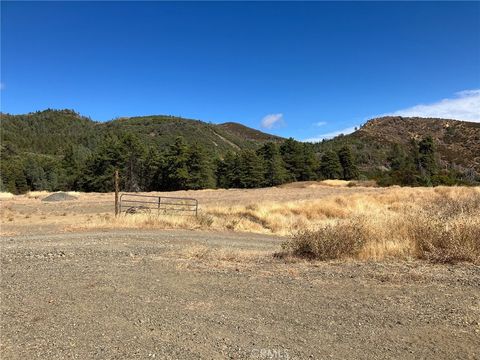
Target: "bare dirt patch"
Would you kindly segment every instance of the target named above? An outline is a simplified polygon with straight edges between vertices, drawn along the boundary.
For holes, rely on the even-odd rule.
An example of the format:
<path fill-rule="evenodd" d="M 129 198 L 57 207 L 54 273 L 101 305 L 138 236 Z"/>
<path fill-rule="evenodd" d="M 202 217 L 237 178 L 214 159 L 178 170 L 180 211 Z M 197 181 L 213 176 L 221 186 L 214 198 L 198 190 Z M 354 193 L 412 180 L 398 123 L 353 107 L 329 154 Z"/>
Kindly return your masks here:
<path fill-rule="evenodd" d="M 0 201 L 1 316 L 0 327 L 1 359 L 126 358 L 238 358 L 253 359 L 278 357 L 291 359 L 318 358 L 358 359 L 385 358 L 475 358 L 480 352 L 480 267 L 467 263 L 437 264 L 412 259 L 408 242 L 400 241 L 408 234 L 404 214 L 413 217 L 433 199 L 438 200 L 437 217 L 443 211 L 454 215 L 454 226 L 446 234 L 473 233 L 457 221 L 475 221 L 477 188 L 391 189 L 315 185 L 314 186 L 249 190 L 208 190 L 164 195 L 197 197 L 201 205 L 200 217 L 187 219 L 135 216 L 115 219 L 113 215 L 113 194 L 76 194 L 78 201 L 53 203 L 42 202 L 39 196 L 20 196 Z M 338 226 L 360 214 L 367 216 L 369 232 L 377 240 L 357 253 L 357 248 L 344 260 L 310 261 L 287 254 L 282 257 L 275 256 L 292 231 Z M 444 245 L 426 237 L 425 247 Z M 459 246 L 447 249 L 459 260 Z M 469 202 L 448 202 L 452 199 L 474 199 Z M 386 235 L 396 228 L 394 237 Z"/>
<path fill-rule="evenodd" d="M 386 358 L 476 358 L 480 339 L 480 269 L 472 265 L 432 265 L 422 262 L 306 262 L 295 259 L 279 260 L 272 256 L 283 239 L 264 235 L 206 232 L 201 231 L 115 230 L 109 232 L 7 237 L 0 238 L 2 271 L 1 292 L 1 321 L 0 326 L 2 359 L 121 358 L 231 358 L 258 359 L 261 354 L 276 353 L 292 359 L 317 358 L 357 359 Z"/>

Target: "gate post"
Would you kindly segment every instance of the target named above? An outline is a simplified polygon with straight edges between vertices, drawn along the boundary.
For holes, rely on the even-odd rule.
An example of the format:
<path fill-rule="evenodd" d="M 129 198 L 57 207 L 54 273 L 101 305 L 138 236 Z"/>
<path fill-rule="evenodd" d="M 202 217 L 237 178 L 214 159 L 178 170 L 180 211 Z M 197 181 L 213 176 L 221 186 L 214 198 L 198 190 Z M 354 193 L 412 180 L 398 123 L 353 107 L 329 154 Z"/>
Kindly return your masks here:
<path fill-rule="evenodd" d="M 119 213 L 119 173 L 118 169 L 116 170 L 115 171 L 114 181 L 115 191 L 115 216 L 117 217 Z"/>

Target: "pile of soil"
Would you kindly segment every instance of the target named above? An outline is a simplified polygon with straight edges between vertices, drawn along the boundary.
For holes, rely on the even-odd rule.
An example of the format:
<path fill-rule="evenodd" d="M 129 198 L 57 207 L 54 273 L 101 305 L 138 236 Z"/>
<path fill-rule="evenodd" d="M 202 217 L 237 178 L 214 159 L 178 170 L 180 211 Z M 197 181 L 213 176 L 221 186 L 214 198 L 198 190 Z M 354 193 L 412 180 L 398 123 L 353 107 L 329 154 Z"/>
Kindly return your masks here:
<path fill-rule="evenodd" d="M 77 200 L 77 198 L 64 192 L 56 192 L 58 193 L 54 193 L 42 199 L 42 201 L 64 201 Z"/>

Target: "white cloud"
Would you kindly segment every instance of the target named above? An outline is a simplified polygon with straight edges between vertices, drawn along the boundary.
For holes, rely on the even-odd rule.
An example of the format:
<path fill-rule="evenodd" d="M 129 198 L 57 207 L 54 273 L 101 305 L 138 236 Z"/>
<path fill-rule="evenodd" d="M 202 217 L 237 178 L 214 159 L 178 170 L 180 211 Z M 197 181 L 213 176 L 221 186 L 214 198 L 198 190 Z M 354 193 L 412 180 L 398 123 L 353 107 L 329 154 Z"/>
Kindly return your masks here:
<path fill-rule="evenodd" d="M 313 125 L 320 127 L 324 126 L 328 123 L 325 121 L 320 121 L 316 123 Z"/>
<path fill-rule="evenodd" d="M 266 129 L 271 129 L 277 125 L 282 123 L 283 121 L 283 116 L 282 112 L 277 114 L 269 114 L 264 117 L 261 121 L 261 126 Z"/>
<path fill-rule="evenodd" d="M 4 90 L 6 86 L 5 85 L 3 82 L 0 82 L 0 90 Z"/>
<path fill-rule="evenodd" d="M 330 139 L 337 136 L 341 134 L 345 134 L 343 135 L 349 134 L 355 131 L 355 126 L 353 126 L 347 128 L 318 135 L 314 137 L 303 140 L 305 142 L 318 142 L 324 140 Z"/>
<path fill-rule="evenodd" d="M 473 90 L 466 90 L 455 93 L 453 98 L 447 98 L 431 104 L 421 104 L 408 108 L 399 110 L 392 113 L 376 116 L 377 117 L 388 115 L 400 116 L 440 118 L 480 122 L 480 89 L 475 89 Z"/>

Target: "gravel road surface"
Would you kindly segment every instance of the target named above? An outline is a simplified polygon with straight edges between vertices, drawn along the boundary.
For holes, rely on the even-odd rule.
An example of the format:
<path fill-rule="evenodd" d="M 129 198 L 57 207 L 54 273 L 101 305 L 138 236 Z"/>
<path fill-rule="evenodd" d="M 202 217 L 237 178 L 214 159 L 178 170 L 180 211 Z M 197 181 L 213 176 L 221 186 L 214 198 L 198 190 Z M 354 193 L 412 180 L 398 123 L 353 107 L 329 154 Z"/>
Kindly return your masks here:
<path fill-rule="evenodd" d="M 0 330 L 2 359 L 257 359 L 419 359 L 480 359 L 480 268 L 472 265 L 432 265 L 421 262 L 383 263 L 340 262 L 326 263 L 288 262 L 274 258 L 271 254 L 279 249 L 282 239 L 262 235 L 187 231 L 128 231 L 53 234 L 0 237 L 1 263 L 1 319 Z"/>

